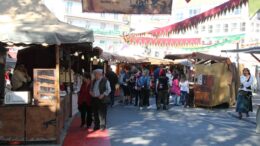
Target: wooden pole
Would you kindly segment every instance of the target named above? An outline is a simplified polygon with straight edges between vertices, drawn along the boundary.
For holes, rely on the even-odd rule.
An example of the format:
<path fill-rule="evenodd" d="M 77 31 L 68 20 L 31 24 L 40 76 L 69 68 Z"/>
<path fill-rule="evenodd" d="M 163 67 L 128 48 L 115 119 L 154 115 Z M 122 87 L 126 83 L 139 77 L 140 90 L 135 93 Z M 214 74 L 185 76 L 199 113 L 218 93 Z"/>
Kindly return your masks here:
<path fill-rule="evenodd" d="M 56 78 L 55 87 L 56 91 L 55 89 L 56 101 L 56 143 L 59 144 L 60 144 L 60 135 L 61 133 L 59 121 L 60 109 L 60 87 L 59 83 L 60 84 L 59 80 L 60 70 L 60 54 L 59 49 L 60 51 L 60 46 L 56 45 L 55 49 L 56 59 L 56 74 L 55 72 Z"/>
<path fill-rule="evenodd" d="M 70 88 L 69 99 L 70 102 L 69 113 L 70 111 L 69 116 L 72 117 L 72 101 L 73 91 L 73 87 L 71 77 L 72 79 L 71 70 L 72 70 L 71 67 L 71 57 L 69 57 L 68 69 L 69 75 L 69 86 Z M 71 51 L 69 48 L 69 53 L 70 55 Z M 79 64 L 78 67 L 79 69 Z"/>

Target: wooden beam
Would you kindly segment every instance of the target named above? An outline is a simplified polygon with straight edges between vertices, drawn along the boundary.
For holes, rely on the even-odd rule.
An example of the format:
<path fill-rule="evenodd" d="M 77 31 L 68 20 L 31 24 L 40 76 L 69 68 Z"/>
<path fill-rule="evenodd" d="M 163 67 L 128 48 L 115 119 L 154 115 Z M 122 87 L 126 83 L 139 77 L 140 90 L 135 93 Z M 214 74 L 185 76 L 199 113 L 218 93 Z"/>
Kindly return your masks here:
<path fill-rule="evenodd" d="M 56 45 L 55 47 L 56 61 L 56 71 L 55 75 L 56 75 L 55 87 L 56 91 L 55 89 L 55 95 L 57 100 L 56 101 L 56 143 L 59 144 L 60 144 L 60 136 L 61 132 L 59 122 L 60 106 L 60 84 L 59 80 L 60 70 L 60 46 Z"/>
<path fill-rule="evenodd" d="M 252 53 L 250 53 L 259 63 L 260 61 L 260 59 Z"/>

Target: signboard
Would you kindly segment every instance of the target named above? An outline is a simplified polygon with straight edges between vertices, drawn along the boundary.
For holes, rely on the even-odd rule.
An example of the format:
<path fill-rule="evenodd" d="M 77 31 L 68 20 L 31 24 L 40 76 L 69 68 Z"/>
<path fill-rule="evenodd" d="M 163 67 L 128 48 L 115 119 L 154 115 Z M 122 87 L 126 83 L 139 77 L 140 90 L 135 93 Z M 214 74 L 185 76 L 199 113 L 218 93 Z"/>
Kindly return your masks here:
<path fill-rule="evenodd" d="M 113 13 L 132 14 L 171 14 L 172 6 L 172 0 L 82 0 L 83 12 L 87 12 L 106 13 Z"/>

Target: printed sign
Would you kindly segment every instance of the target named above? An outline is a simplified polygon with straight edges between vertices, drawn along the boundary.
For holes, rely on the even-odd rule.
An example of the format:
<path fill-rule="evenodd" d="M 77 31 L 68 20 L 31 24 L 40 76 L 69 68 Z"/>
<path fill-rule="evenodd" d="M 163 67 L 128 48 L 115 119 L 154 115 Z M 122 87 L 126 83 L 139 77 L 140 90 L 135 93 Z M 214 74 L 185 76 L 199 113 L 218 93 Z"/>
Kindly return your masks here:
<path fill-rule="evenodd" d="M 83 6 L 83 12 L 88 12 L 107 13 L 113 13 L 132 14 L 171 14 L 172 4 L 172 0 L 82 0 Z"/>

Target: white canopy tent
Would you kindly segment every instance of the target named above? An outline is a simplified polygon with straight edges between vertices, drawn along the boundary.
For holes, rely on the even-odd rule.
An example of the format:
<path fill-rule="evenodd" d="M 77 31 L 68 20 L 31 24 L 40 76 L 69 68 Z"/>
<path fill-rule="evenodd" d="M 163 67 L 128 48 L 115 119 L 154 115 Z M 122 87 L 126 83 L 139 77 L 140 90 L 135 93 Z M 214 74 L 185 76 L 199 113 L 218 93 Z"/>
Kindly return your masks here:
<path fill-rule="evenodd" d="M 0 42 L 9 43 L 37 44 L 47 44 L 51 45 L 70 44 L 90 42 L 94 42 L 93 32 L 92 30 L 88 30 L 67 24 L 59 21 L 48 9 L 42 2 L 41 0 L 0 0 L 1 5 L 0 6 Z"/>

